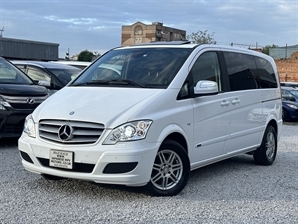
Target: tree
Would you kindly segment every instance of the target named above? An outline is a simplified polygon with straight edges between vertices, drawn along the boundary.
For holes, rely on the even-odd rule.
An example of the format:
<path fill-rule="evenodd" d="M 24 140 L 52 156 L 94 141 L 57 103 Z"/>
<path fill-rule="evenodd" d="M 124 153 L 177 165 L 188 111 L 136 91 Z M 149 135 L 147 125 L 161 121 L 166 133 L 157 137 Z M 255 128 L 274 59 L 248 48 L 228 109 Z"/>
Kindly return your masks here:
<path fill-rule="evenodd" d="M 263 46 L 262 53 L 269 55 L 269 49 L 271 48 L 275 48 L 279 46 L 273 44 L 271 45 L 266 45 L 264 48 Z"/>
<path fill-rule="evenodd" d="M 87 50 L 85 50 L 79 53 L 81 54 L 78 55 L 78 59 L 76 60 L 80 61 L 84 61 L 91 62 L 93 59 L 95 55 L 91 52 Z"/>
<path fill-rule="evenodd" d="M 211 34 L 208 33 L 208 30 L 203 31 L 199 30 L 198 32 L 193 33 L 189 35 L 187 35 L 187 39 L 191 41 L 192 43 L 201 44 L 216 44 L 216 42 L 213 37 L 214 33 L 214 32 Z"/>

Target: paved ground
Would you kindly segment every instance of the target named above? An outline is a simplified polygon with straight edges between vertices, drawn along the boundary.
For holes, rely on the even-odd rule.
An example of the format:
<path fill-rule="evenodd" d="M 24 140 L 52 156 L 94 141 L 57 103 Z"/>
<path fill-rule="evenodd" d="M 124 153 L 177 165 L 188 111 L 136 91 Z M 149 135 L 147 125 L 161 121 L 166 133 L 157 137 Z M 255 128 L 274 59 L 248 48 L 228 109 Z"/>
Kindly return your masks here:
<path fill-rule="evenodd" d="M 285 123 L 279 145 L 279 149 L 276 161 L 272 166 L 259 166 L 255 165 L 251 156 L 246 155 L 240 156 L 199 169 L 191 173 L 190 179 L 186 187 L 177 197 L 151 197 L 145 194 L 141 188 L 129 188 L 120 186 L 102 185 L 75 180 L 51 181 L 44 180 L 38 175 L 25 171 L 22 166 L 20 157 L 18 153 L 16 140 L 8 141 L 0 140 L 0 223 L 119 223 L 236 223 L 267 224 L 272 223 L 293 224 L 298 222 L 298 128 L 297 123 Z"/>

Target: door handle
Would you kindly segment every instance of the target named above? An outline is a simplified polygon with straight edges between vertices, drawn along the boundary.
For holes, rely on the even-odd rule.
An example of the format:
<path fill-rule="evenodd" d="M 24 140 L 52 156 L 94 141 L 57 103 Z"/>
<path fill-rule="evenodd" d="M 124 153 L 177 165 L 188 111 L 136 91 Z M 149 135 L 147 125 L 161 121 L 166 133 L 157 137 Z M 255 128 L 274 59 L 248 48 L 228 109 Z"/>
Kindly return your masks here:
<path fill-rule="evenodd" d="M 223 100 L 220 105 L 223 106 L 227 106 L 231 103 L 229 101 Z"/>
<path fill-rule="evenodd" d="M 236 99 L 232 100 L 232 104 L 235 105 L 240 103 L 240 101 L 237 97 Z"/>

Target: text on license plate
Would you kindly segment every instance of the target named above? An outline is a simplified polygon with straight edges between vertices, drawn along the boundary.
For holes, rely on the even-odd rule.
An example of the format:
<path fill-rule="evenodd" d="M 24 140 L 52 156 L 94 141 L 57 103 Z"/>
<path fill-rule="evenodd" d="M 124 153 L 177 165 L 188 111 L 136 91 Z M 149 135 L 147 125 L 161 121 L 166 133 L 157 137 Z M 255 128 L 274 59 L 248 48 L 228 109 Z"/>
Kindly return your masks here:
<path fill-rule="evenodd" d="M 51 150 L 50 153 L 50 159 L 49 165 L 53 167 L 57 167 L 61 168 L 72 169 L 73 167 L 73 152 L 64 151 L 56 150 Z"/>

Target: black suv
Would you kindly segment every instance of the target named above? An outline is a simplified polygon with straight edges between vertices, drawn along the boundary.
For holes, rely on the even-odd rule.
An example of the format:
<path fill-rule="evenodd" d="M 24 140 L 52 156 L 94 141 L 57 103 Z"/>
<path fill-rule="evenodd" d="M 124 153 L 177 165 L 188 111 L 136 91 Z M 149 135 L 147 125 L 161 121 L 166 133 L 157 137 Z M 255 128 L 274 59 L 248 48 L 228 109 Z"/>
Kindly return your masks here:
<path fill-rule="evenodd" d="M 27 115 L 33 112 L 36 107 L 49 96 L 49 91 L 43 86 L 38 85 L 31 79 L 7 60 L 1 57 L 0 58 L 0 138 L 17 137 L 21 135 L 23 129 L 24 121 Z"/>

